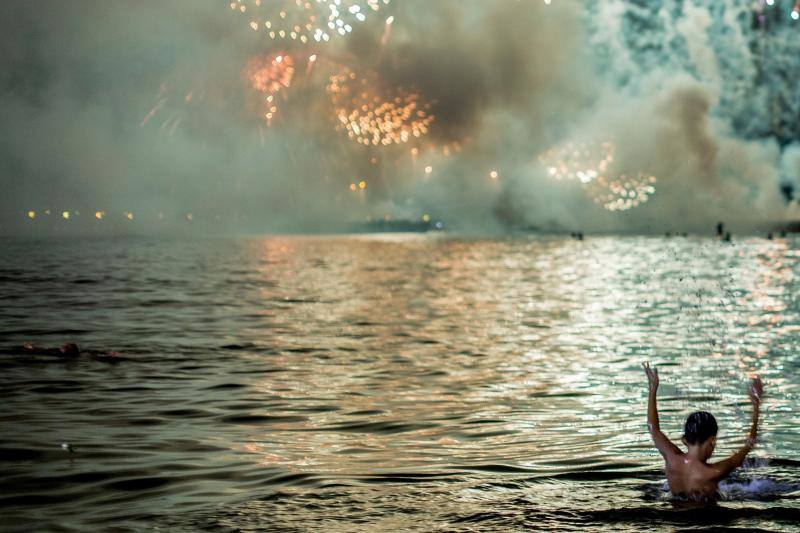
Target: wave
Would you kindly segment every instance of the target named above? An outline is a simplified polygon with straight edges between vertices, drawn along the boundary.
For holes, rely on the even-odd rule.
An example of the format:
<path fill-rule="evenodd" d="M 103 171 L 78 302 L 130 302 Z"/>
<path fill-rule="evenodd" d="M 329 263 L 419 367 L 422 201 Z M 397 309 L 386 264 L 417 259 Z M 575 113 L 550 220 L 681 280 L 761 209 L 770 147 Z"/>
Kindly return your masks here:
<path fill-rule="evenodd" d="M 740 481 L 723 481 L 719 486 L 719 491 L 722 499 L 726 501 L 741 500 L 748 500 L 752 499 L 761 500 L 796 497 L 794 498 L 800 498 L 800 484 L 796 483 L 788 483 L 782 482 L 768 478 L 757 478 L 753 479 Z"/>

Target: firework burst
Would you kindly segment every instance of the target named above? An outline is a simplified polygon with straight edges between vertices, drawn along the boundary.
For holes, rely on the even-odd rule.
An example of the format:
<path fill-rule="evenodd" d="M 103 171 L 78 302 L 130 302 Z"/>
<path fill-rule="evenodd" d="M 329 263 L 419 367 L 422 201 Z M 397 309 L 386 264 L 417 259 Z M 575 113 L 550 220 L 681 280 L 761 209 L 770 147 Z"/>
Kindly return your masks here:
<path fill-rule="evenodd" d="M 656 177 L 639 171 L 635 176 L 616 173 L 614 167 L 615 146 L 610 142 L 583 142 L 579 143 L 569 142 L 563 145 L 552 148 L 540 155 L 538 159 L 545 167 L 548 175 L 556 179 L 574 180 L 581 183 L 586 193 L 599 205 L 610 211 L 623 211 L 635 208 L 648 201 L 655 192 Z"/>
<path fill-rule="evenodd" d="M 549 175 L 557 179 L 574 179 L 586 184 L 607 173 L 614 160 L 614 146 L 611 142 L 595 143 L 589 143 L 585 142 L 577 143 L 570 142 L 563 145 L 552 148 L 539 156 L 539 161 L 544 164 Z"/>
<path fill-rule="evenodd" d="M 292 56 L 282 53 L 277 53 L 264 58 L 255 58 L 250 60 L 243 75 L 253 90 L 263 94 L 266 107 L 263 115 L 270 124 L 278 110 L 276 96 L 280 92 L 290 87 L 295 73 L 294 61 Z"/>
<path fill-rule="evenodd" d="M 317 42 L 327 42 L 333 37 L 346 35 L 353 31 L 353 25 L 365 21 L 370 14 L 377 12 L 384 6 L 389 4 L 390 0 L 234 0 L 230 0 L 229 5 L 232 10 L 241 14 L 247 19 L 249 27 L 254 31 L 264 32 L 271 40 L 290 40 L 302 43 Z"/>
<path fill-rule="evenodd" d="M 614 178 L 608 178 L 601 176 L 587 186 L 587 191 L 595 203 L 601 205 L 609 211 L 623 211 L 633 209 L 647 202 L 655 192 L 656 177 L 642 172 L 635 176 L 620 175 Z"/>
<path fill-rule="evenodd" d="M 338 74 L 331 76 L 327 89 L 336 113 L 338 129 L 346 131 L 349 138 L 364 145 L 381 146 L 405 143 L 422 137 L 427 134 L 435 116 L 430 113 L 430 103 L 421 103 L 419 93 L 402 87 L 384 88 L 377 74 L 372 74 L 366 77 L 360 78 L 353 72 L 345 68 Z"/>

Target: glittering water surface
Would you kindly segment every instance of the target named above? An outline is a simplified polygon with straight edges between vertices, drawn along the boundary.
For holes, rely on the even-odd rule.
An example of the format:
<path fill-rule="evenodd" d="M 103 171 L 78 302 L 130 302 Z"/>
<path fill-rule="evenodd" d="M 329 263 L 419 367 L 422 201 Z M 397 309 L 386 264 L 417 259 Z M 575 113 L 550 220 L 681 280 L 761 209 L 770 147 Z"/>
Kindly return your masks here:
<path fill-rule="evenodd" d="M 800 518 L 800 438 L 798 434 L 798 243 L 748 239 L 729 244 L 698 238 L 591 237 L 582 242 L 544 237 L 486 240 L 427 235 L 284 237 L 200 241 L 142 240 L 0 243 L 0 337 L 5 348 L 28 341 L 53 347 L 71 339 L 88 349 L 121 351 L 125 359 L 115 364 L 84 358 L 72 361 L 7 352 L 0 357 L 0 529 L 171 529 L 423 530 L 564 528 L 630 530 L 718 526 L 791 530 Z M 698 407 L 714 411 L 721 425 L 719 456 L 741 444 L 749 417 L 744 378 L 755 370 L 765 377 L 767 395 L 763 416 L 763 439 L 753 461 L 722 488 L 726 499 L 713 509 L 675 506 L 666 496 L 661 461 L 645 433 L 645 359 L 660 366 L 662 427 L 677 440 L 684 416 Z"/>

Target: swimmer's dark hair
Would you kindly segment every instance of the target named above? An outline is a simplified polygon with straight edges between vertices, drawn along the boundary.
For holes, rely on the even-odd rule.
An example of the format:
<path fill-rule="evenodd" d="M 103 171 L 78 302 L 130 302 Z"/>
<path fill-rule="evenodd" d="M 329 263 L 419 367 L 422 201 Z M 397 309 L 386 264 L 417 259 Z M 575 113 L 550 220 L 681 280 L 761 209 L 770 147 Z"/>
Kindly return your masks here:
<path fill-rule="evenodd" d="M 76 343 L 66 343 L 59 348 L 57 355 L 59 355 L 62 357 L 74 358 L 80 356 L 80 350 Z"/>
<path fill-rule="evenodd" d="M 688 416 L 685 423 L 684 436 L 687 443 L 692 445 L 705 443 L 709 438 L 717 436 L 718 426 L 715 418 L 711 413 L 703 411 L 697 411 Z"/>

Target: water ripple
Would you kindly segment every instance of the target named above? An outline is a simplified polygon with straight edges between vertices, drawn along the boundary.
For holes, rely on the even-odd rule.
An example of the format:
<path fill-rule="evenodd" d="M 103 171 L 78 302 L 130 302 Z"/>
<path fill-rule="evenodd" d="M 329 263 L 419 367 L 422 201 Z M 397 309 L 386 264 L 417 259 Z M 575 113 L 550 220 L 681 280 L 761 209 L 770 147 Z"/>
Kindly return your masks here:
<path fill-rule="evenodd" d="M 800 443 L 794 415 L 800 395 L 800 285 L 795 277 L 800 249 L 793 240 L 743 239 L 732 245 L 701 238 L 592 237 L 580 242 L 556 237 L 524 237 L 496 240 L 432 236 L 343 236 L 191 241 L 137 239 L 75 243 L 0 242 L 0 398 L 0 497 L 4 530 L 245 530 L 263 528 L 306 531 L 562 529 L 569 530 L 710 527 L 791 530 L 800 516 Z M 733 451 L 747 430 L 746 376 L 757 371 L 767 382 L 763 430 L 754 460 L 722 486 L 724 500 L 707 513 L 675 507 L 665 494 L 661 460 L 644 429 L 645 385 L 639 363 L 647 358 L 661 367 L 661 426 L 677 441 L 685 415 L 696 408 L 713 410 L 721 426 L 718 456 Z M 23 354 L 13 348 L 31 341 L 49 348 L 70 340 L 98 353 L 113 349 L 123 355 L 114 365 L 85 356 L 75 360 Z"/>

